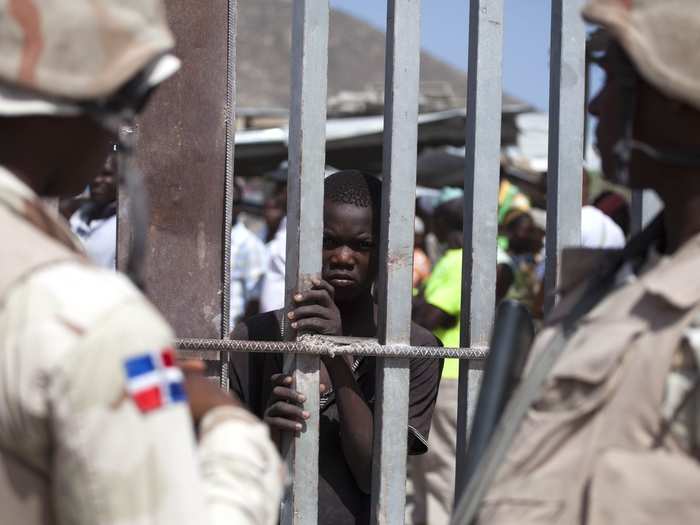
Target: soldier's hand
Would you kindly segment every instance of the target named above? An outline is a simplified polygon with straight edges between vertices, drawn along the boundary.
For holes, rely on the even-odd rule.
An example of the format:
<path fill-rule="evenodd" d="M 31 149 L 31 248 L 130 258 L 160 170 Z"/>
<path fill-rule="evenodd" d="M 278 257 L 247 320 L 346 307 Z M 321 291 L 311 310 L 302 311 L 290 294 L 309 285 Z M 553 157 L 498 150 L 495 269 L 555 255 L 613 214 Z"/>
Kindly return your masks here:
<path fill-rule="evenodd" d="M 208 411 L 216 407 L 223 406 L 242 406 L 242 404 L 235 394 L 225 392 L 215 383 L 208 379 L 204 375 L 205 365 L 202 361 L 196 360 L 186 360 L 178 363 L 184 374 L 185 378 L 185 387 L 192 416 L 196 426 Z"/>

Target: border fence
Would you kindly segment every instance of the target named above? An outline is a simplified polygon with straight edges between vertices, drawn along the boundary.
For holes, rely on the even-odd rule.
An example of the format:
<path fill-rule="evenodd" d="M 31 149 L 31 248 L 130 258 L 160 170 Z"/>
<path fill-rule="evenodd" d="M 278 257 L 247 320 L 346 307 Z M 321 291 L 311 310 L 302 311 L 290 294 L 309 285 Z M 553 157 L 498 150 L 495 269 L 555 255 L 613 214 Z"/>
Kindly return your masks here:
<path fill-rule="evenodd" d="M 202 173 L 179 173 L 183 187 L 160 186 L 151 211 L 150 258 L 165 254 L 173 266 L 147 276 L 149 290 L 179 332 L 178 348 L 217 362 L 222 386 L 228 386 L 228 356 L 230 352 L 284 352 L 286 369 L 308 401 L 304 408 L 312 414 L 303 432 L 284 445 L 291 481 L 282 505 L 282 525 L 317 524 L 319 389 L 319 356 L 330 352 L 378 356 L 372 496 L 372 524 L 401 524 L 405 518 L 406 434 L 408 415 L 409 357 L 460 357 L 456 492 L 462 492 L 468 438 L 494 319 L 496 268 L 497 209 L 500 158 L 504 0 L 471 0 L 469 4 L 469 49 L 466 144 L 464 243 L 461 327 L 461 349 L 410 347 L 411 291 L 419 90 L 420 0 L 387 0 L 387 13 L 383 194 L 380 246 L 379 329 L 376 341 L 309 336 L 280 343 L 230 341 L 228 335 L 230 288 L 230 239 L 233 177 L 237 0 L 215 0 L 204 7 L 186 0 L 170 0 L 169 16 L 179 40 L 178 53 L 185 55 L 185 67 L 174 87 L 155 100 L 156 111 L 146 116 L 141 149 L 157 160 L 144 159 L 147 182 L 153 195 L 152 173 L 167 172 L 156 158 L 188 155 L 187 144 L 174 148 L 167 131 L 148 135 L 148 128 L 165 126 L 222 138 L 223 150 Z M 286 297 L 288 305 L 293 290 L 310 288 L 311 279 L 321 273 L 322 224 L 329 19 L 329 0 L 293 0 L 288 198 Z M 586 87 L 586 28 L 579 15 L 584 0 L 552 0 L 546 289 L 553 305 L 562 247 L 580 243 L 580 211 Z M 167 207 L 207 185 L 214 187 L 189 206 L 181 202 L 185 219 L 169 219 L 182 226 L 177 242 L 157 226 L 168 219 Z M 639 228 L 658 207 L 652 195 L 634 195 L 633 222 Z M 120 202 L 119 247 L 125 247 L 130 240 L 126 202 Z M 207 77 L 208 91 L 203 94 L 187 86 L 194 76 Z M 186 66 L 199 48 L 206 56 L 194 65 L 207 70 L 207 76 Z M 176 119 L 171 100 L 195 105 Z M 200 112 L 208 110 L 215 125 L 203 127 Z M 193 39 L 207 40 L 198 47 L 189 45 Z M 189 311 L 206 312 L 203 321 Z M 200 266 L 186 267 L 194 257 Z M 204 213 L 202 206 L 219 201 Z M 178 322 L 187 316 L 190 324 Z M 199 17 L 197 10 L 210 11 Z"/>

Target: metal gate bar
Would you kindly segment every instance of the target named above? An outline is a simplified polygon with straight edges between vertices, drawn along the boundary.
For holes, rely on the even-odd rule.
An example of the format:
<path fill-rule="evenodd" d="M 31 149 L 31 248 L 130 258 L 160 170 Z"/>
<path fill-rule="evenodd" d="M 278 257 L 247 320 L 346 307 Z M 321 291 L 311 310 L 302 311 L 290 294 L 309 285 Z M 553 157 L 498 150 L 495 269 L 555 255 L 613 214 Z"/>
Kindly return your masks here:
<path fill-rule="evenodd" d="M 414 224 L 416 180 L 418 109 L 420 54 L 420 0 L 388 0 L 387 13 L 383 181 L 380 250 L 378 337 L 381 344 L 410 345 Z M 371 523 L 376 524 L 400 524 L 404 519 L 409 391 L 409 363 L 408 359 L 380 358 L 377 364 L 377 403 L 374 416 L 374 436 Z"/>
<path fill-rule="evenodd" d="M 286 269 L 286 305 L 291 305 L 294 292 L 311 289 L 313 277 L 320 277 L 321 265 L 325 147 L 329 13 L 328 0 L 294 0 L 293 5 L 291 75 L 291 97 L 289 137 Z M 282 504 L 280 521 L 284 525 L 317 524 L 318 463 L 319 439 L 319 356 L 296 354 L 285 354 L 284 371 L 293 374 L 295 388 L 306 397 L 304 408 L 311 414 L 298 438 L 288 437 L 284 444 L 285 456 L 292 480 Z M 284 331 L 287 340 L 293 340 L 294 336 L 285 316 Z"/>
<path fill-rule="evenodd" d="M 549 137 L 547 188 L 547 213 L 545 293 L 545 313 L 550 311 L 555 301 L 554 291 L 559 278 L 562 251 L 564 247 L 580 245 L 581 234 L 582 178 L 586 71 L 585 60 L 586 32 L 581 15 L 584 0 L 552 0 L 550 80 Z"/>
<path fill-rule="evenodd" d="M 470 0 L 470 11 L 466 143 L 464 190 L 465 194 L 462 296 L 460 345 L 465 348 L 488 345 L 494 320 L 497 251 L 497 213 L 500 161 L 502 88 L 503 0 Z M 459 380 L 456 473 L 456 491 L 460 493 L 465 483 L 464 477 L 468 439 L 481 380 L 482 370 L 481 363 L 464 360 L 460 362 Z"/>

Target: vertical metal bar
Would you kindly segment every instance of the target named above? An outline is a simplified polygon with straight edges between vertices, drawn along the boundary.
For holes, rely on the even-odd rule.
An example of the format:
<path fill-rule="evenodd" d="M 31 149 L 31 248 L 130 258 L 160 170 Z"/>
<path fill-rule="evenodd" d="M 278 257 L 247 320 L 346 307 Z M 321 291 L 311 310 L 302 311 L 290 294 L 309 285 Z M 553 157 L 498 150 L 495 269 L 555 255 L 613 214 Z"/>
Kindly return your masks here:
<path fill-rule="evenodd" d="M 227 18 L 228 0 L 214 0 L 198 3 L 194 10 L 191 0 L 168 0 L 168 22 L 178 42 L 177 54 L 182 60 L 182 71 L 166 82 L 156 91 L 138 122 L 139 145 L 137 153 L 137 165 L 142 171 L 150 202 L 147 234 L 148 246 L 144 268 L 144 278 L 148 296 L 175 329 L 179 337 L 221 339 L 223 240 L 225 160 L 227 64 L 228 58 L 227 47 L 228 29 Z M 118 267 L 123 270 L 130 243 L 136 233 L 127 214 L 129 202 L 121 192 L 119 201 L 118 234 Z M 194 136 L 198 140 L 182 140 Z"/>
<path fill-rule="evenodd" d="M 221 326 L 222 338 L 228 339 L 230 334 L 231 246 L 231 235 L 233 211 L 234 157 L 235 131 L 235 79 L 237 19 L 237 0 L 228 0 L 228 7 L 227 16 L 228 20 L 226 94 L 225 169 L 224 194 L 223 241 L 223 256 L 222 295 L 223 293 Z M 229 388 L 229 353 L 220 353 L 220 384 L 227 392 Z"/>
<path fill-rule="evenodd" d="M 420 54 L 420 0 L 388 0 L 386 55 L 383 188 L 381 227 L 378 337 L 381 344 L 410 344 L 413 246 L 414 232 Z M 374 422 L 373 479 L 372 488 L 372 524 L 402 524 L 404 520 L 409 390 L 409 359 L 378 359 L 377 372 L 377 401 Z"/>
<path fill-rule="evenodd" d="M 559 278 L 561 252 L 564 247 L 580 245 L 581 231 L 582 181 L 585 85 L 585 53 L 586 39 L 585 26 L 580 14 L 584 0 L 552 0 L 550 80 L 549 136 L 549 149 L 547 187 L 547 218 L 545 291 L 546 295 L 545 311 L 549 312 L 554 305 L 555 299 L 554 292 Z"/>
<path fill-rule="evenodd" d="M 632 234 L 640 233 L 656 216 L 663 208 L 663 204 L 657 194 L 652 190 L 641 191 L 637 190 L 632 192 L 631 215 L 631 230 Z"/>
<path fill-rule="evenodd" d="M 462 296 L 460 343 L 462 347 L 487 346 L 493 325 L 495 302 L 497 247 L 497 210 L 500 162 L 502 87 L 503 0 L 470 0 L 469 52 L 465 171 L 464 190 L 465 194 Z M 464 477 L 468 439 L 482 374 L 481 364 L 464 360 L 460 361 L 456 482 L 457 494 L 462 491 L 466 482 Z"/>
<path fill-rule="evenodd" d="M 289 139 L 289 160 L 286 261 L 286 305 L 290 304 L 292 296 L 296 290 L 310 289 L 312 278 L 320 276 L 321 266 L 325 148 L 325 124 L 326 116 L 329 6 L 327 0 L 296 0 L 293 4 L 291 96 Z M 284 445 L 285 455 L 293 483 L 285 495 L 281 512 L 281 524 L 286 525 L 317 524 L 319 425 L 319 358 L 315 356 L 291 355 L 284 358 L 285 371 L 293 374 L 295 388 L 306 397 L 305 408 L 311 415 L 298 438 L 291 437 Z M 287 340 L 293 338 L 285 316 L 285 332 Z"/>

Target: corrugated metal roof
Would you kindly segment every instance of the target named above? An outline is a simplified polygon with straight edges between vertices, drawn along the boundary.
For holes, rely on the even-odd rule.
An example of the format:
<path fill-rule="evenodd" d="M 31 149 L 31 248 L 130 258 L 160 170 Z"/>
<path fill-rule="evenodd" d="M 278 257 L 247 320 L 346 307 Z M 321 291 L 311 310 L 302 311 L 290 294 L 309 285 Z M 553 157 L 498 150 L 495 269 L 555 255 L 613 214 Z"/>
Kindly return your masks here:
<path fill-rule="evenodd" d="M 328 119 L 326 126 L 326 141 L 330 142 L 362 136 L 382 133 L 384 126 L 384 116 L 369 116 L 346 118 Z M 235 141 L 237 145 L 267 144 L 276 143 L 287 145 L 288 137 L 288 128 L 284 127 L 274 128 L 237 131 Z M 453 109 L 445 111 L 420 115 L 418 119 L 419 125 L 448 120 L 455 118 L 466 118 L 466 111 L 462 109 Z"/>

